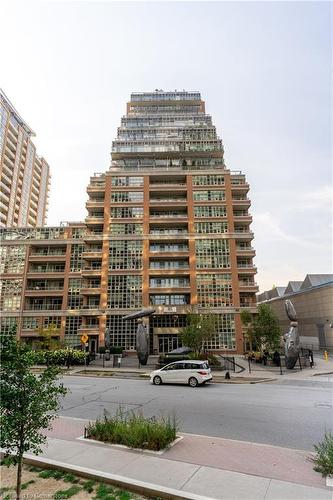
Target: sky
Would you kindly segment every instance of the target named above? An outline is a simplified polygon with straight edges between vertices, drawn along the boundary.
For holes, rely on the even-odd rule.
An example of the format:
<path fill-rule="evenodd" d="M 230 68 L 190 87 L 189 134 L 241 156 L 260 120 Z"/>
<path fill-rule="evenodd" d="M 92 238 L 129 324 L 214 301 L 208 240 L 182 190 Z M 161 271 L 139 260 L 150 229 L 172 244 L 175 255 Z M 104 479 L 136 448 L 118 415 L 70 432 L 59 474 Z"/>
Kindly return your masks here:
<path fill-rule="evenodd" d="M 109 168 L 111 145 L 132 91 L 175 90 L 199 90 L 224 145 L 227 168 L 244 172 L 250 184 L 251 209 L 258 273 L 256 279 L 261 291 L 296 280 L 303 280 L 307 273 L 332 273 L 332 4 L 328 2 L 161 2 L 29 1 L 21 2 L 0 0 L 0 85 L 19 112 L 36 133 L 35 142 L 38 153 L 48 161 L 52 172 L 48 225 L 57 225 L 62 221 L 79 221 L 85 217 L 86 188 L 93 172 L 103 172 Z"/>

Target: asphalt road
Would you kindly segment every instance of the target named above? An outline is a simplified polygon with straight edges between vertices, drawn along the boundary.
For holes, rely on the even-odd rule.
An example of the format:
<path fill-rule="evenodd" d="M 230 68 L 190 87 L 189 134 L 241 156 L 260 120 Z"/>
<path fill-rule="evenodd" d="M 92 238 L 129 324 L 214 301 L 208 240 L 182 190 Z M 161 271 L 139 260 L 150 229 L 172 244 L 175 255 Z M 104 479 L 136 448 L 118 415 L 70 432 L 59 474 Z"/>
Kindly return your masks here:
<path fill-rule="evenodd" d="M 321 440 L 326 430 L 332 430 L 333 415 L 332 410 L 332 386 L 331 382 L 311 381 L 292 381 L 288 380 L 272 383 L 238 385 L 212 384 L 197 388 L 175 385 L 152 386 L 147 380 L 83 377 L 64 377 L 65 384 L 71 391 L 65 398 L 60 414 L 65 416 L 92 419 L 102 415 L 105 409 L 113 415 L 121 405 L 124 411 L 140 408 L 146 416 L 161 415 L 175 415 L 181 432 L 186 432 L 275 445 L 289 448 L 313 450 L 313 444 Z"/>

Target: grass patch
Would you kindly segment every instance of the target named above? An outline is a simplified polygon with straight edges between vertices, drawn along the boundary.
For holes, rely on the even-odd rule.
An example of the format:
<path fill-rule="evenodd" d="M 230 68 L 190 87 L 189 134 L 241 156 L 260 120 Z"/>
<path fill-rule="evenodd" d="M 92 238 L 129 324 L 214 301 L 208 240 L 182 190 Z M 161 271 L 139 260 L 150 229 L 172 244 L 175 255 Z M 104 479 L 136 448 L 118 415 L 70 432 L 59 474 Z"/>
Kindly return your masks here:
<path fill-rule="evenodd" d="M 34 466 L 30 466 L 29 468 L 28 466 L 28 470 L 31 472 L 35 472 L 38 473 L 42 471 L 42 469 L 38 467 Z"/>
<path fill-rule="evenodd" d="M 96 481 L 92 480 L 88 480 L 83 483 L 82 484 L 83 489 L 89 493 L 92 493 L 96 485 Z"/>
<path fill-rule="evenodd" d="M 147 449 L 157 451 L 166 448 L 170 443 L 176 439 L 177 427 L 176 420 L 168 418 L 145 418 L 142 413 L 133 411 L 128 414 L 123 413 L 120 408 L 114 417 L 109 417 L 106 412 L 103 418 L 99 419 L 94 423 L 90 423 L 87 429 L 87 434 L 90 438 L 109 443 L 125 445 L 132 448 L 136 448 Z"/>
<path fill-rule="evenodd" d="M 21 485 L 21 489 L 23 490 L 29 487 L 29 485 L 30 485 L 36 482 L 36 481 L 32 479 L 33 480 L 27 481 L 29 482 L 23 483 Z"/>
<path fill-rule="evenodd" d="M 60 470 L 54 469 L 49 469 L 41 471 L 38 475 L 39 477 L 44 479 L 53 478 L 57 480 L 63 479 L 63 478 L 66 474 L 65 472 Z"/>
<path fill-rule="evenodd" d="M 65 490 L 60 490 L 55 493 L 53 497 L 55 500 L 66 499 L 67 499 L 75 495 L 80 491 L 81 491 L 81 487 L 74 485 L 75 486 L 71 486 L 69 489 Z"/>
<path fill-rule="evenodd" d="M 116 498 L 114 489 L 110 486 L 104 483 L 100 483 L 97 488 L 95 497 L 92 497 L 96 500 L 112 500 Z"/>
<path fill-rule="evenodd" d="M 77 477 L 70 473 L 66 473 L 62 478 L 62 479 L 64 482 L 77 483 L 79 482 L 79 479 Z"/>
<path fill-rule="evenodd" d="M 310 459 L 315 463 L 314 470 L 322 474 L 323 478 L 327 476 L 333 477 L 333 433 L 329 432 L 325 434 L 324 439 L 316 445 L 314 445 L 315 450 L 317 454 L 314 458 Z"/>

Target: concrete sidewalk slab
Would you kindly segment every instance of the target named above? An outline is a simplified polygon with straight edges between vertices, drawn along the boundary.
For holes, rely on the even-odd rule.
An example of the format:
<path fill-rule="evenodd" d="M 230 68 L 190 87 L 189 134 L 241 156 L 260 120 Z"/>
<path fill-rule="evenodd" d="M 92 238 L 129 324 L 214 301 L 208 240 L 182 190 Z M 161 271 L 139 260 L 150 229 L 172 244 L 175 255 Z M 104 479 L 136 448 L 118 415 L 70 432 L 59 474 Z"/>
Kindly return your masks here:
<path fill-rule="evenodd" d="M 268 478 L 185 463 L 173 460 L 163 460 L 159 458 L 144 456 L 139 453 L 128 451 L 124 452 L 101 446 L 96 446 L 80 441 L 65 441 L 49 438 L 47 447 L 42 455 L 38 457 L 27 454 L 26 458 L 41 466 L 51 466 L 73 471 L 84 476 L 100 480 L 105 480 L 129 489 L 133 489 L 147 495 L 153 495 L 173 499 L 189 499 L 202 500 L 207 499 L 242 500 L 287 500 L 296 499 L 331 500 L 332 495 L 329 489 L 314 488 L 292 483 L 273 480 Z"/>
<path fill-rule="evenodd" d="M 265 497 L 265 500 L 328 500 L 332 500 L 332 491 L 324 490 L 312 487 L 304 486 L 275 480 L 271 480 L 270 484 Z"/>
<path fill-rule="evenodd" d="M 208 495 L 212 498 L 234 500 L 255 500 L 264 499 L 270 483 L 269 479 L 262 477 L 258 477 L 227 471 L 214 469 L 207 467 L 201 467 L 189 480 L 183 487 L 184 490 L 201 495 Z"/>

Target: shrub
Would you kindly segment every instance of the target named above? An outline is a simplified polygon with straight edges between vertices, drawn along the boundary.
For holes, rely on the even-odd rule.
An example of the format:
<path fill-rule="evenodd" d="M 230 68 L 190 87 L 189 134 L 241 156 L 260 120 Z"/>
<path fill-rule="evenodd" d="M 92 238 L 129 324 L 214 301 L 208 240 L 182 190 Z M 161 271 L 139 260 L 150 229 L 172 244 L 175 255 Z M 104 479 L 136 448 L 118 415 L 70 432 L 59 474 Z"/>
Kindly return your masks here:
<path fill-rule="evenodd" d="M 123 347 L 119 346 L 111 346 L 109 352 L 110 350 L 110 354 L 122 354 L 123 352 Z"/>
<path fill-rule="evenodd" d="M 35 364 L 44 365 L 67 365 L 69 361 L 69 365 L 77 365 L 84 364 L 86 356 L 86 352 L 77 350 L 70 348 L 60 349 L 52 351 L 45 350 L 35 351 L 30 352 Z"/>
<path fill-rule="evenodd" d="M 333 436 L 331 432 L 327 432 L 329 433 L 325 433 L 324 439 L 316 445 L 314 445 L 315 450 L 317 454 L 314 458 L 310 459 L 315 463 L 314 470 L 322 474 L 322 476 L 329 476 L 333 477 Z"/>
<path fill-rule="evenodd" d="M 125 445 L 132 448 L 137 448 L 153 450 L 157 451 L 166 448 L 176 437 L 177 427 L 175 419 L 171 420 L 170 418 L 166 419 L 162 417 L 158 419 L 145 417 L 140 413 L 131 412 L 128 416 L 119 409 L 114 417 L 109 417 L 105 412 L 104 418 L 96 420 L 95 424 L 90 423 L 87 429 L 87 433 L 89 437 L 100 441 Z"/>
<path fill-rule="evenodd" d="M 106 350 L 106 347 L 104 346 L 100 346 L 98 349 L 99 354 L 104 354 Z"/>

